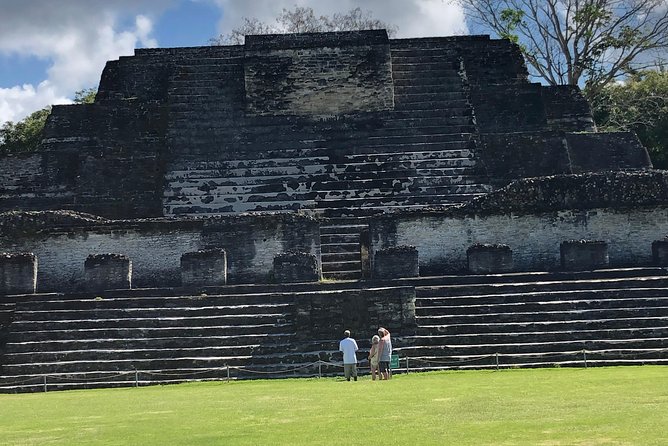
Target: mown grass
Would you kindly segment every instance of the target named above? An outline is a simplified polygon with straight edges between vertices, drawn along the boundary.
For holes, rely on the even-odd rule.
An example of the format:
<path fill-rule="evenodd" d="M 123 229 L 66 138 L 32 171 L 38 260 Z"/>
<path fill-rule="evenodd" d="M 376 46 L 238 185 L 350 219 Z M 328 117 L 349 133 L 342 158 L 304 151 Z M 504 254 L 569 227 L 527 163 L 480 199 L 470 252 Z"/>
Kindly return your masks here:
<path fill-rule="evenodd" d="M 399 375 L 386 382 L 373 382 L 366 376 L 356 383 L 330 378 L 198 383 L 180 385 L 8 395 L 0 395 L 0 445 L 353 445 L 372 444 L 397 445 L 668 445 L 668 366 L 631 367 L 446 372 Z"/>

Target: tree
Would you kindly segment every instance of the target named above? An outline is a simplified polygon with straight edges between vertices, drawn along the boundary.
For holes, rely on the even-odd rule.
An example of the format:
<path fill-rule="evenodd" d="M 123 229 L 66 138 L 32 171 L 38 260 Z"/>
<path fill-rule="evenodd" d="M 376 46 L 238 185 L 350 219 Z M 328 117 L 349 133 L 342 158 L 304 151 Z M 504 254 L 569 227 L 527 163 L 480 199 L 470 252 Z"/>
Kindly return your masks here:
<path fill-rule="evenodd" d="M 0 155 L 12 153 L 31 152 L 38 150 L 41 142 L 43 129 L 47 119 L 51 111 L 51 105 L 31 114 L 22 120 L 16 123 L 9 121 L 5 122 L 0 129 Z M 93 88 L 88 88 L 76 92 L 73 101 L 76 104 L 88 104 L 94 102 L 97 90 Z"/>
<path fill-rule="evenodd" d="M 665 51 L 668 47 L 668 3 L 664 0 L 452 0 L 463 7 L 471 23 L 492 31 L 501 37 L 508 38 L 519 44 L 526 58 L 531 74 L 553 85 L 567 84 L 578 85 L 586 84 L 590 94 L 594 94 L 603 86 L 622 76 L 647 68 L 646 61 L 653 61 L 652 53 Z"/>
<path fill-rule="evenodd" d="M 602 88 L 592 102 L 592 112 L 599 128 L 606 130 L 634 131 L 641 141 L 649 150 L 655 168 L 668 168 L 668 72 L 658 71 L 644 71 L 631 76 L 623 83 L 613 83 Z"/>
<path fill-rule="evenodd" d="M 97 92 L 97 88 L 85 88 L 87 89 L 80 90 L 76 92 L 73 100 L 75 104 L 90 104 L 94 103 L 96 96 Z"/>
<path fill-rule="evenodd" d="M 347 31 L 373 29 L 386 29 L 390 37 L 395 35 L 398 28 L 373 18 L 370 11 L 363 11 L 360 7 L 352 9 L 346 13 L 336 13 L 331 16 L 316 16 L 313 8 L 296 6 L 292 11 L 284 8 L 275 21 L 275 25 L 268 24 L 255 18 L 244 17 L 242 25 L 234 29 L 227 35 L 222 34 L 217 37 L 210 39 L 211 45 L 243 44 L 246 35 L 318 32 Z"/>
<path fill-rule="evenodd" d="M 50 106 L 33 113 L 17 123 L 10 121 L 5 122 L 0 129 L 0 154 L 3 154 L 36 151 L 41 141 L 41 136 L 46 120 L 50 113 L 51 109 Z"/>

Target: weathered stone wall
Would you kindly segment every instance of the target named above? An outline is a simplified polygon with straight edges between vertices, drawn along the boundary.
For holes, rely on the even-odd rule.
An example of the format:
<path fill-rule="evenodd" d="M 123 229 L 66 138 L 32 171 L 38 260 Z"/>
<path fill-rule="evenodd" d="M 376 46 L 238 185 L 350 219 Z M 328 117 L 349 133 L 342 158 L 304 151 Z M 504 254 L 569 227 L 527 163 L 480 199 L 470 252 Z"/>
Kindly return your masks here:
<path fill-rule="evenodd" d="M 540 91 L 544 105 L 545 115 L 549 129 L 556 130 L 575 132 L 580 131 L 595 131 L 595 124 L 592 116 L 590 107 L 584 96 L 577 86 L 565 85 L 559 86 L 542 86 Z"/>
<path fill-rule="evenodd" d="M 642 145 L 634 133 L 626 132 L 607 132 L 605 133 L 566 133 L 565 139 L 571 164 L 571 172 L 576 173 L 634 168 L 651 168 L 652 164 L 647 151 Z"/>
<path fill-rule="evenodd" d="M 224 248 L 228 254 L 228 283 L 261 283 L 269 281 L 275 255 L 293 249 L 309 252 L 320 258 L 317 221 L 307 217 L 258 215 L 221 218 L 211 220 L 189 220 L 179 221 L 151 220 L 96 222 L 62 227 L 34 224 L 0 224 L 4 230 L 0 235 L 0 252 L 33 252 L 39 260 L 38 288 L 43 291 L 84 289 L 84 262 L 89 254 L 113 253 L 124 254 L 133 262 L 133 287 L 180 286 L 180 258 L 184 253 L 213 248 Z M 16 214 L 0 214 L 0 222 L 6 218 L 16 223 Z"/>
<path fill-rule="evenodd" d="M 247 112 L 257 115 L 302 115 L 329 116 L 363 111 L 364 112 L 392 109 L 394 105 L 391 61 L 389 43 L 385 29 L 376 31 L 332 33 L 326 34 L 306 34 L 246 36 L 244 68 Z"/>
<path fill-rule="evenodd" d="M 0 295 L 7 294 L 31 294 L 36 292 L 36 284 L 38 264 L 37 259 L 33 253 L 13 253 L 9 254 L 0 252 Z"/>
<path fill-rule="evenodd" d="M 392 287 L 390 288 L 375 288 L 360 290 L 345 290 L 315 294 L 311 293 L 303 295 L 297 294 L 295 298 L 295 320 L 294 324 L 298 337 L 306 339 L 321 338 L 340 338 L 345 329 L 351 330 L 353 337 L 359 339 L 375 334 L 379 326 L 387 327 L 390 332 L 399 332 L 407 334 L 414 330 L 416 325 L 415 312 L 415 287 Z"/>
<path fill-rule="evenodd" d="M 465 214 L 518 214 L 548 212 L 559 210 L 581 209 L 649 207 L 668 203 L 668 171 L 654 170 L 641 170 L 637 171 L 614 171 L 580 174 L 546 176 L 546 177 L 521 179 L 513 182 L 506 187 L 477 198 L 454 211 Z"/>
<path fill-rule="evenodd" d="M 551 132 L 536 131 L 532 132 L 510 133 L 492 133 L 482 134 L 480 139 L 482 148 L 480 155 L 482 165 L 494 183 L 504 185 L 514 179 L 557 174 L 570 173 L 570 162 L 562 134 Z"/>
<path fill-rule="evenodd" d="M 554 270 L 560 268 L 560 253 L 559 246 L 562 241 L 582 238 L 608 241 L 610 264 L 614 266 L 627 265 L 650 265 L 652 257 L 651 245 L 654 240 L 664 235 L 668 226 L 668 205 L 656 208 L 632 209 L 623 210 L 605 209 L 558 211 L 533 215 L 497 215 L 441 216 L 415 213 L 373 221 L 371 225 L 372 239 L 372 255 L 376 250 L 397 244 L 410 244 L 416 246 L 419 256 L 420 275 L 433 275 L 455 272 L 465 272 L 467 268 L 467 247 L 475 243 L 504 243 L 509 245 L 513 252 L 514 269 L 519 270 Z"/>
<path fill-rule="evenodd" d="M 660 171 L 647 172 L 570 175 L 549 178 L 520 180 L 507 187 L 458 208 L 442 211 L 404 213 L 376 219 L 370 225 L 372 258 L 376 250 L 398 245 L 415 245 L 420 255 L 420 273 L 424 275 L 466 271 L 466 249 L 475 243 L 506 244 L 512 249 L 515 270 L 548 270 L 560 268 L 560 243 L 567 240 L 589 239 L 608 242 L 610 265 L 648 265 L 652 259 L 651 243 L 664 236 L 668 222 L 668 173 Z"/>

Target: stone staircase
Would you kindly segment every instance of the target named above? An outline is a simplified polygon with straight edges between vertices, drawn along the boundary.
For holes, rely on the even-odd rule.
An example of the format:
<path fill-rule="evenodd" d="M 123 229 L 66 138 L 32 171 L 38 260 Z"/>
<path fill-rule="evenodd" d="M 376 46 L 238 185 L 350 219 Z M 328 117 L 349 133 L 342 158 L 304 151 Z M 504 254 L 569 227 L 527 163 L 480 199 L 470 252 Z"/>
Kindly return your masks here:
<path fill-rule="evenodd" d="M 466 201 L 492 189 L 478 173 L 475 158 L 475 126 L 459 59 L 453 53 L 437 49 L 416 49 L 407 44 L 392 49 L 396 108 L 388 112 L 366 112 L 331 120 L 319 121 L 299 116 L 253 116 L 243 113 L 243 91 L 232 87 L 243 83 L 241 66 L 230 67 L 228 83 L 231 93 L 217 100 L 218 90 L 206 95 L 218 83 L 225 83 L 224 72 L 212 68 L 209 79 L 202 67 L 213 62 L 201 62 L 197 69 L 184 65 L 171 81 L 170 143 L 180 153 L 168 167 L 164 197 L 164 214 L 226 213 L 231 212 L 312 210 L 318 213 L 359 209 L 366 215 L 399 207 L 408 208 Z M 210 103 L 226 99 L 228 103 L 223 114 Z M 202 101 L 186 102 L 189 94 L 202 97 Z"/>
<path fill-rule="evenodd" d="M 338 347 L 336 340 L 297 341 L 293 322 L 295 297 L 310 293 L 327 292 L 308 284 L 303 291 L 299 286 L 288 287 L 288 292 L 277 286 L 231 286 L 218 289 L 220 294 L 174 294 L 173 290 L 140 290 L 110 291 L 96 297 L 80 295 L 50 295 L 20 296 L 11 305 L 11 324 L 5 326 L 4 346 L 0 372 L 0 391 L 43 391 L 46 386 L 49 390 L 139 385 L 226 378 L 227 368 L 232 368 L 233 378 L 268 376 L 277 377 L 313 375 L 319 372 L 314 367 L 304 371 L 303 366 L 321 360 L 329 361 Z"/>
<path fill-rule="evenodd" d="M 476 165 L 476 129 L 460 59 L 454 52 L 436 48 L 417 49 L 415 43 L 399 41 L 392 48 L 395 109 L 388 112 L 370 112 L 325 122 L 294 116 L 251 116 L 244 113 L 243 66 L 241 57 L 188 59 L 178 65 L 170 82 L 170 144 L 178 154 L 168 166 L 163 202 L 165 215 L 218 214 L 261 211 L 290 212 L 298 210 L 316 213 L 328 218 L 322 231 L 323 273 L 326 278 L 353 279 L 361 277 L 359 235 L 365 227 L 364 217 L 398 208 L 407 209 L 463 202 L 490 191 L 491 187 Z M 360 220 L 351 224 L 350 217 Z"/>
<path fill-rule="evenodd" d="M 397 351 L 403 357 L 408 357 L 411 369 L 426 370 L 460 368 L 471 368 L 622 365 L 627 364 L 668 364 L 668 277 L 662 268 L 642 268 L 573 273 L 528 273 L 424 279 L 416 280 L 416 312 L 418 327 L 417 334 L 401 337 Z"/>
<path fill-rule="evenodd" d="M 380 284 L 350 281 L 333 283 L 278 285 L 237 285 L 205 290 L 209 293 L 180 293 L 175 289 L 116 290 L 97 296 L 52 294 L 6 297 L 0 308 L 0 333 L 1 345 L 0 392 L 39 391 L 47 390 L 142 385 L 211 379 L 226 379 L 229 369 L 233 379 L 341 374 L 338 367 L 323 365 L 320 371 L 314 365 L 318 360 L 339 363 L 338 339 L 319 339 L 300 336 L 294 324 L 295 300 L 322 293 L 338 293 L 371 286 L 415 286 L 417 328 L 392 331 L 396 353 L 401 356 L 400 371 L 510 367 L 591 366 L 668 363 L 668 276 L 662 268 L 631 268 L 572 273 L 518 273 L 482 276 L 470 275 L 402 279 Z M 370 342 L 358 332 L 359 358 L 364 358 Z"/>
<path fill-rule="evenodd" d="M 368 229 L 368 223 L 364 217 L 339 217 L 324 220 L 320 227 L 321 258 L 322 272 L 325 279 L 345 280 L 356 279 L 361 279 L 362 269 L 361 262 L 360 237 L 363 230 Z"/>

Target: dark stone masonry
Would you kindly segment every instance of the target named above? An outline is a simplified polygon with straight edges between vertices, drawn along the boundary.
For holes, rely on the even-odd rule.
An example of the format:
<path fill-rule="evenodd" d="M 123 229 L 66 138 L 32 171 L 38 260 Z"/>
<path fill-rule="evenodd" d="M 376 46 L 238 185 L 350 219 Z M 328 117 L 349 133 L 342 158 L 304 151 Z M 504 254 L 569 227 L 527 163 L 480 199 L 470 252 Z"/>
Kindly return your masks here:
<path fill-rule="evenodd" d="M 273 279 L 278 283 L 313 282 L 317 282 L 321 277 L 316 256 L 312 254 L 303 252 L 290 252 L 279 254 L 273 258 Z"/>
<path fill-rule="evenodd" d="M 181 286 L 219 286 L 227 284 L 227 258 L 225 249 L 210 249 L 182 254 L 180 263 L 181 267 Z"/>
<path fill-rule="evenodd" d="M 653 170 L 648 153 L 633 133 L 597 131 L 588 104 L 577 86 L 544 86 L 530 81 L 520 48 L 509 40 L 472 36 L 389 39 L 384 30 L 249 36 L 243 45 L 145 49 L 106 63 L 93 104 L 53 106 L 38 153 L 0 156 L 0 298 L 0 391 L 30 391 L 218 379 L 232 373 L 235 378 L 340 375 L 338 341 L 346 328 L 358 339 L 362 360 L 379 325 L 389 329 L 403 370 L 500 367 L 577 366 L 585 350 L 590 365 L 665 364 L 668 272 L 668 171 Z"/>
<path fill-rule="evenodd" d="M 86 288 L 89 291 L 102 291 L 110 289 L 128 289 L 132 288 L 132 262 L 125 254 L 92 254 L 87 257 L 84 264 L 84 268 Z"/>
<path fill-rule="evenodd" d="M 512 256 L 512 250 L 508 245 L 496 244 L 478 244 L 470 246 L 467 250 L 468 269 L 471 273 L 476 274 L 502 273 L 512 271 L 514 266 Z"/>
<path fill-rule="evenodd" d="M 7 294 L 31 294 L 36 292 L 38 263 L 36 256 L 32 253 L 0 253 L 0 295 Z"/>
<path fill-rule="evenodd" d="M 418 250 L 413 246 L 396 246 L 377 251 L 374 256 L 373 261 L 373 269 L 372 278 L 381 280 L 414 277 L 419 277 Z"/>
<path fill-rule="evenodd" d="M 560 245 L 561 263 L 563 268 L 567 270 L 588 270 L 604 268 L 609 266 L 608 244 L 604 241 L 590 240 L 572 240 L 562 242 Z"/>

